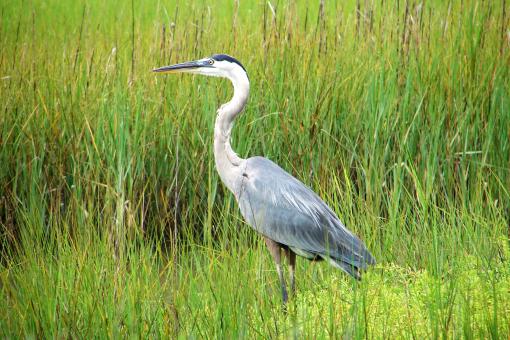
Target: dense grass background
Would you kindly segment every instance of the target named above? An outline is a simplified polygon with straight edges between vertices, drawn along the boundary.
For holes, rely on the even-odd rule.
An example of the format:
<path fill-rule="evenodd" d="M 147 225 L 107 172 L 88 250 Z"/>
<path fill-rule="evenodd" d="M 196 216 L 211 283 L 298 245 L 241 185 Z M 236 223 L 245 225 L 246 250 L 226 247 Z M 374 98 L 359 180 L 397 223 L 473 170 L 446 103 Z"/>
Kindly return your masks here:
<path fill-rule="evenodd" d="M 105 1 L 4 1 L 0 5 L 0 336 L 76 337 L 107 336 L 277 337 L 434 338 L 507 338 L 510 334 L 510 279 L 508 238 L 510 222 L 510 37 L 507 1 L 326 1 L 306 2 L 268 1 L 126 2 L 121 4 Z M 155 67 L 206 56 L 226 52 L 241 60 L 249 72 L 252 91 L 246 111 L 236 124 L 233 145 L 241 156 L 262 155 L 270 158 L 317 191 L 369 246 L 379 263 L 359 285 L 327 265 L 298 262 L 298 295 L 283 314 L 274 266 L 257 235 L 241 220 L 233 197 L 218 181 L 211 149 L 215 109 L 231 95 L 230 85 L 224 80 L 185 76 L 156 76 L 149 71 Z"/>

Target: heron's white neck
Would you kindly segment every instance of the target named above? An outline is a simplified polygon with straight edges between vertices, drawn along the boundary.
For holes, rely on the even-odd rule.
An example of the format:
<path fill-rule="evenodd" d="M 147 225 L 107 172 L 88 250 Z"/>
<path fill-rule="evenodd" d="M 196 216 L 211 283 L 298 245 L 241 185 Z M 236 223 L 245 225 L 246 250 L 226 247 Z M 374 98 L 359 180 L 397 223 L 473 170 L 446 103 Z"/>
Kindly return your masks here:
<path fill-rule="evenodd" d="M 228 78 L 232 82 L 234 89 L 234 94 L 231 100 L 220 107 L 217 112 L 217 117 L 215 122 L 214 137 L 214 153 L 216 166 L 221 179 L 230 190 L 235 193 L 235 180 L 242 175 L 242 167 L 244 160 L 237 155 L 233 150 L 230 143 L 231 132 L 235 118 L 243 109 L 246 103 L 249 93 L 249 81 L 245 72 L 232 72 Z"/>

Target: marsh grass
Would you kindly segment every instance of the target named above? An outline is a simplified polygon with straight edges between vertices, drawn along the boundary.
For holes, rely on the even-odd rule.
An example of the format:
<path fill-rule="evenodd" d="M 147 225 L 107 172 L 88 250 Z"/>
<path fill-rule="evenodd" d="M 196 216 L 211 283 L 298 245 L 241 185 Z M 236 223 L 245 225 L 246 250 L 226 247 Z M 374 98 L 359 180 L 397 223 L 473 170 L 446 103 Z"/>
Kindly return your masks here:
<path fill-rule="evenodd" d="M 129 336 L 216 337 L 479 338 L 508 338 L 510 331 L 510 282 L 508 242 L 510 205 L 509 14 L 507 2 L 443 1 L 285 2 L 146 3 L 132 1 L 122 5 L 105 2 L 6 2 L 0 4 L 0 221 L 1 225 L 0 330 L 2 337 L 120 337 Z M 232 195 L 222 186 L 215 171 L 211 147 L 215 109 L 232 94 L 226 81 L 187 76 L 159 77 L 149 71 L 155 67 L 219 52 L 229 53 L 240 59 L 248 70 L 252 86 L 250 100 L 234 131 L 233 143 L 240 156 L 266 155 L 321 194 L 349 228 L 361 236 L 380 263 L 358 284 L 324 264 L 298 263 L 298 295 L 283 314 L 273 265 L 258 236 L 243 222 Z"/>

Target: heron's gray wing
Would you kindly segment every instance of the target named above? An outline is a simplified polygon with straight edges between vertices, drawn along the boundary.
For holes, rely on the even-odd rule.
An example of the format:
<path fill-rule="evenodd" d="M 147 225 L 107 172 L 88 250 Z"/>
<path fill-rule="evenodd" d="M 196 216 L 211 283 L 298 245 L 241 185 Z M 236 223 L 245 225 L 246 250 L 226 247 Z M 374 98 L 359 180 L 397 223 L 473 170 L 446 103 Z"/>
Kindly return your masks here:
<path fill-rule="evenodd" d="M 275 241 L 301 251 L 317 255 L 329 260 L 334 260 L 335 264 L 352 275 L 357 276 L 351 271 L 353 266 L 364 270 L 368 264 L 373 264 L 376 262 L 361 240 L 344 226 L 332 210 L 309 188 L 271 161 L 262 157 L 248 158 L 237 198 L 243 215 L 251 226 L 259 232 Z"/>

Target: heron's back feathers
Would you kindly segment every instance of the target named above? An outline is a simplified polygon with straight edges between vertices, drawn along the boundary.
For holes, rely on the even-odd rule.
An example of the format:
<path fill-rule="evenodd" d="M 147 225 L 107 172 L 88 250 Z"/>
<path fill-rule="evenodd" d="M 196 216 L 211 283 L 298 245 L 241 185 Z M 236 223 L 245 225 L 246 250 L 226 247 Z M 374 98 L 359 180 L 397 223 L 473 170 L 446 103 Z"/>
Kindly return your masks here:
<path fill-rule="evenodd" d="M 375 260 L 361 240 L 344 226 L 332 210 L 309 188 L 271 161 L 262 157 L 254 157 L 246 160 L 245 171 L 236 191 L 236 197 L 238 201 L 243 215 L 252 227 L 264 235 L 279 243 L 288 246 L 299 255 L 306 257 L 320 256 L 336 267 L 344 271 L 355 278 L 359 278 L 359 273 L 370 265 L 375 264 Z"/>

